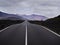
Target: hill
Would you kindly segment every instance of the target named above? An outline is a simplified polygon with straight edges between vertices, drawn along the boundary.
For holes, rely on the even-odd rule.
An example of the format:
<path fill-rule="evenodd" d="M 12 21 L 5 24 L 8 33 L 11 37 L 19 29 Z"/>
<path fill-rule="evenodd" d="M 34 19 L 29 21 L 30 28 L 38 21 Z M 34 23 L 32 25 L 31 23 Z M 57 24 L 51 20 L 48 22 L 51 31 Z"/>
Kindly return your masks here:
<path fill-rule="evenodd" d="M 21 23 L 25 21 L 23 20 L 0 20 L 0 30 L 1 30 L 11 25 Z"/>
<path fill-rule="evenodd" d="M 43 21 L 49 18 L 46 17 L 41 15 L 34 14 L 30 14 L 32 15 L 22 15 L 22 17 L 27 19 L 28 20 L 34 21 L 38 20 L 39 21 L 43 20 Z"/>
<path fill-rule="evenodd" d="M 28 15 L 26 15 L 14 14 L 10 14 L 6 13 L 0 11 L 0 20 L 30 20 L 35 21 L 36 20 L 40 21 L 43 20 L 43 21 L 49 18 L 46 17 L 41 15 L 34 14 Z"/>
<path fill-rule="evenodd" d="M 0 12 L 0 20 L 24 20 L 26 19 L 18 15 L 14 14 L 10 14 L 2 12 Z"/>
<path fill-rule="evenodd" d="M 33 23 L 37 24 L 42 25 L 50 29 L 59 34 L 60 34 L 60 14 L 59 16 L 52 18 L 48 19 L 44 21 L 30 21 L 28 22 Z"/>

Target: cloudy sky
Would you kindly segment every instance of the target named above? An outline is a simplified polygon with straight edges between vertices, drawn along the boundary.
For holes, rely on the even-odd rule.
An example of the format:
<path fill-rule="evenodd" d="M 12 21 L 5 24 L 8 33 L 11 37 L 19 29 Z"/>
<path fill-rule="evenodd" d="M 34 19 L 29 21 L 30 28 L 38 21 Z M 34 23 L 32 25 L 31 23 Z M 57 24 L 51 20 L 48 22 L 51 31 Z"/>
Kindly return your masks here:
<path fill-rule="evenodd" d="M 33 14 L 37 14 L 45 16 L 50 18 L 53 17 L 54 17 L 60 14 L 60 0 L 0 0 L 0 11 L 6 12 L 7 13 L 20 14 L 27 14 L 28 15 Z"/>

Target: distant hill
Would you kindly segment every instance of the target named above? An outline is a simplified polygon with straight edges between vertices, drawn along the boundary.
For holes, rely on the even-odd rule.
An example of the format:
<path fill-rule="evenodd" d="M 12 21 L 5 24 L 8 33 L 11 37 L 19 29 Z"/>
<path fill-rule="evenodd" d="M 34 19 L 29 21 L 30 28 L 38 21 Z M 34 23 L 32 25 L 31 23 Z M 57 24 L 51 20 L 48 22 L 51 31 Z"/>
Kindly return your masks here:
<path fill-rule="evenodd" d="M 0 20 L 24 20 L 26 19 L 22 17 L 14 14 L 9 14 L 2 12 L 0 12 Z"/>
<path fill-rule="evenodd" d="M 36 20 L 40 21 L 43 20 L 43 21 L 49 18 L 46 17 L 41 15 L 31 14 L 33 15 L 22 15 L 22 17 L 27 19 L 28 20 L 32 20 L 32 21 Z"/>
<path fill-rule="evenodd" d="M 32 21 L 36 20 L 41 21 L 42 20 L 46 20 L 47 18 L 47 17 L 40 15 L 33 14 L 31 15 L 21 15 L 17 14 L 19 15 L 13 14 L 9 14 L 2 12 L 0 12 L 0 20 L 9 20 L 7 19 L 12 20 L 34 20 Z"/>

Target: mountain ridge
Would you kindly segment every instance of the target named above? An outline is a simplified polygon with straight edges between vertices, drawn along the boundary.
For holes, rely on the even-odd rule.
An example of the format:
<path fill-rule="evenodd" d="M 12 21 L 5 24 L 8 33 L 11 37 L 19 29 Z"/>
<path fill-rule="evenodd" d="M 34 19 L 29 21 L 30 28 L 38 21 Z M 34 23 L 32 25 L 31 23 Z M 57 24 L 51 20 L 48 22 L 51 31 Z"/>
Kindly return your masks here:
<path fill-rule="evenodd" d="M 0 11 L 0 21 L 2 19 L 6 20 L 4 19 L 15 20 L 21 20 L 19 19 L 24 20 L 38 20 L 39 21 L 48 19 L 47 18 L 47 17 L 40 15 L 35 14 L 27 15 L 23 15 L 15 14 L 11 14 L 5 13 Z"/>

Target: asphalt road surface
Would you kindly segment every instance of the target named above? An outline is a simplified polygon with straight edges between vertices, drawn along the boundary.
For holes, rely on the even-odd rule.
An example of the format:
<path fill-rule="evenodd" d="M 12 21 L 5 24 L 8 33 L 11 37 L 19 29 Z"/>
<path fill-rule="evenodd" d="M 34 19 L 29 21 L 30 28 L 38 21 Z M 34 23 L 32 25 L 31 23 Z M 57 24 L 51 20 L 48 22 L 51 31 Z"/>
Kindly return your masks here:
<path fill-rule="evenodd" d="M 23 23 L 10 26 L 9 27 L 4 29 L 1 31 L 0 32 L 0 45 L 60 45 L 60 36 L 55 34 L 55 33 L 50 32 L 52 31 L 47 31 L 49 30 L 39 25 L 29 23 L 29 22 L 26 21 L 24 22 Z"/>

